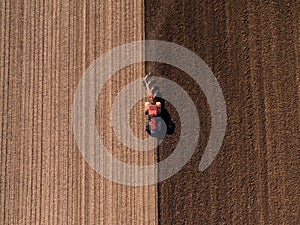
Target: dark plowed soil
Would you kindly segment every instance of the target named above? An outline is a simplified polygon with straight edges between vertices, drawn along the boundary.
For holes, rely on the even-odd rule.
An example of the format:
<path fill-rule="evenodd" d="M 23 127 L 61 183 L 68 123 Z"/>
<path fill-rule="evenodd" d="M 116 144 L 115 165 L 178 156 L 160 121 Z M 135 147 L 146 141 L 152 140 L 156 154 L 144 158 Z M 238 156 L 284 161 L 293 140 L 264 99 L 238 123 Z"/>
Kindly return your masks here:
<path fill-rule="evenodd" d="M 177 174 L 159 185 L 159 224 L 299 224 L 299 148 L 299 118 L 300 113 L 299 92 L 299 2 L 295 1 L 225 1 L 162 1 L 146 0 L 145 23 L 146 39 L 157 39 L 173 42 L 188 48 L 196 53 L 209 65 L 219 82 L 226 100 L 228 119 L 227 131 L 221 150 L 211 166 L 204 172 L 198 172 L 198 166 L 210 132 L 210 116 L 205 97 L 191 82 L 183 72 L 170 66 L 152 63 L 147 63 L 146 67 L 149 72 L 166 77 L 175 81 L 187 91 L 198 107 L 201 130 L 198 147 L 191 161 Z M 175 132 L 173 136 L 168 138 L 162 145 L 159 152 L 159 158 L 163 159 L 169 155 L 179 134 Z M 176 124 L 180 123 L 178 116 L 170 111 Z"/>

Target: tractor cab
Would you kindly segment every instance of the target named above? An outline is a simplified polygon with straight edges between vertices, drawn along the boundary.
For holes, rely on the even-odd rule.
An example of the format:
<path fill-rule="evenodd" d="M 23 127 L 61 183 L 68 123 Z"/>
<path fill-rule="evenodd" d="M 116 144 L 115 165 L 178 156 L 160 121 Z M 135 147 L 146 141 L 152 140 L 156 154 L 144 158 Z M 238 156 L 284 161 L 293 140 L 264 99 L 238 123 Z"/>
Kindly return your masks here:
<path fill-rule="evenodd" d="M 146 102 L 145 105 L 145 114 L 150 116 L 153 117 L 159 116 L 161 111 L 161 104 L 160 102 L 156 102 L 152 101 L 153 102 Z"/>

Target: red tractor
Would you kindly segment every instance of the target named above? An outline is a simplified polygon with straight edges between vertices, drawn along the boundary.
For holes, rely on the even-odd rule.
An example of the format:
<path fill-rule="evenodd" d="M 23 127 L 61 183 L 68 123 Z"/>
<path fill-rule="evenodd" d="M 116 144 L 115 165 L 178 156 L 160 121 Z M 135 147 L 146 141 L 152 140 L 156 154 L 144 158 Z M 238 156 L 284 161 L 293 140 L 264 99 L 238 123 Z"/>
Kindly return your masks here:
<path fill-rule="evenodd" d="M 152 136 L 156 137 L 161 130 L 161 117 L 160 119 L 161 113 L 161 102 L 157 101 L 156 96 L 158 92 L 158 90 L 155 86 L 149 75 L 146 75 L 143 79 L 143 83 L 146 88 L 149 97 L 149 101 L 145 103 L 145 113 L 147 116 L 147 120 L 149 121 L 145 124 L 146 128 L 146 131 Z"/>

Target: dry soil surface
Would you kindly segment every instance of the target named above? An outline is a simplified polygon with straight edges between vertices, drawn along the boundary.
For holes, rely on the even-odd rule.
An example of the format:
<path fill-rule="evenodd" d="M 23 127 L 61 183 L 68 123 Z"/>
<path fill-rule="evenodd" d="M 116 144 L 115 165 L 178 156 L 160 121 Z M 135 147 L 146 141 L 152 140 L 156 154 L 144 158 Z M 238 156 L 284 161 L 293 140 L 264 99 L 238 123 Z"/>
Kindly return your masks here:
<path fill-rule="evenodd" d="M 73 137 L 71 111 L 75 90 L 84 72 L 95 59 L 108 50 L 125 43 L 144 39 L 144 9 L 143 1 L 136 0 L 122 1 L 65 1 L 61 0 L 47 1 L 25 1 L 18 0 L 0 2 L 0 111 L 1 120 L 0 127 L 0 224 L 157 224 L 157 195 L 156 186 L 134 188 L 116 184 L 100 176 L 83 159 Z M 144 74 L 144 65 L 132 66 L 117 73 L 106 86 L 107 92 L 101 95 L 97 117 L 97 126 L 103 125 L 102 121 L 109 121 L 110 117 L 105 110 L 101 108 L 101 104 L 111 105 L 115 91 L 117 91 L 127 82 Z M 132 162 L 154 162 L 155 150 L 143 156 L 136 154 L 127 154 L 126 150 L 113 145 L 112 129 L 108 126 L 104 131 L 104 142 L 110 150 L 122 159 Z M 146 135 L 142 128 L 141 135 Z"/>

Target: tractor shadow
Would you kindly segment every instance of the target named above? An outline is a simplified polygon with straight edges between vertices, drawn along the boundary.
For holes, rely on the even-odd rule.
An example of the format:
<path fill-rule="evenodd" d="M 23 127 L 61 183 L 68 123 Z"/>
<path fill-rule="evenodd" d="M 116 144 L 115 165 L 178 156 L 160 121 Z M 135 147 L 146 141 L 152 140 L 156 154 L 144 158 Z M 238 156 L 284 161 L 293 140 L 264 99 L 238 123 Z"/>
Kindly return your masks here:
<path fill-rule="evenodd" d="M 160 102 L 161 102 L 161 117 L 164 121 L 166 125 L 167 129 L 166 133 L 167 135 L 171 135 L 174 134 L 175 129 L 175 125 L 171 118 L 171 117 L 170 113 L 166 110 L 165 105 L 165 101 L 164 99 L 160 97 L 156 97 L 156 100 Z"/>

